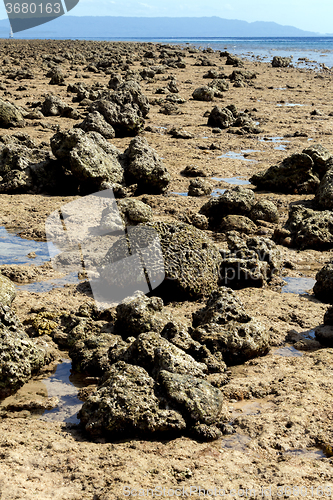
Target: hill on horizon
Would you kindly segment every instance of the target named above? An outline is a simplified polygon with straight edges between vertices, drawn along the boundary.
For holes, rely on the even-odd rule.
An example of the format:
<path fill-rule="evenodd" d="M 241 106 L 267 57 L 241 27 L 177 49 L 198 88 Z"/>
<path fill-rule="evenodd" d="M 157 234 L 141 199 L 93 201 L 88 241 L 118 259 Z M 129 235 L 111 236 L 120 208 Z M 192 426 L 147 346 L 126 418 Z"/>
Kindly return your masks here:
<path fill-rule="evenodd" d="M 184 38 L 199 37 L 298 37 L 325 36 L 318 33 L 302 30 L 294 27 L 280 25 L 274 22 L 264 22 L 260 21 L 252 22 L 225 19 L 217 17 L 145 17 L 117 17 L 107 16 L 103 17 L 95 16 L 77 16 L 65 15 L 41 26 L 20 32 L 15 34 L 15 38 L 37 37 L 50 38 L 54 37 L 87 38 L 91 37 L 124 38 L 159 38 L 180 37 Z M 10 25 L 8 19 L 2 19 L 0 23 L 0 37 L 8 36 Z"/>

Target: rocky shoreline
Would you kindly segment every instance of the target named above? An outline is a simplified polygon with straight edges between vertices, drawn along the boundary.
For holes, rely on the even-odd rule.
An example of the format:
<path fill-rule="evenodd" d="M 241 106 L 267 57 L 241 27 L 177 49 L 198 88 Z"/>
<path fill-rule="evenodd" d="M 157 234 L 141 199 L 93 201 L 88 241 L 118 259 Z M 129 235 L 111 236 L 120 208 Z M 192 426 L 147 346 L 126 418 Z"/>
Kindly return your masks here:
<path fill-rule="evenodd" d="M 70 251 L 57 258 L 57 268 L 48 263 L 18 265 L 14 261 L 0 267 L 0 417 L 1 435 L 0 494 L 5 498 L 40 498 L 105 500 L 123 498 L 127 489 L 202 487 L 229 490 L 255 489 L 258 499 L 262 488 L 271 488 L 271 497 L 278 497 L 278 487 L 331 488 L 333 445 L 331 404 L 333 340 L 332 298 L 333 198 L 333 111 L 330 104 L 331 71 L 294 68 L 287 58 L 274 57 L 273 62 L 245 61 L 230 53 L 151 43 L 1 40 L 0 45 L 0 175 L 1 225 L 27 240 L 46 241 L 45 221 L 69 203 L 112 188 L 119 214 L 115 217 L 112 206 L 106 207 L 92 224 L 116 233 L 124 224 L 145 239 L 148 229 L 158 235 L 164 260 L 165 281 L 151 293 L 99 311 L 84 272 L 79 273 L 80 282 L 37 293 L 20 286 L 62 278 L 76 259 Z M 79 424 L 40 420 L 43 411 L 57 408 L 58 399 L 50 397 L 41 382 L 69 355 L 74 372 L 85 377 L 80 392 Z M 87 254 L 90 264 L 99 268 L 106 283 L 113 279 L 103 266 L 118 264 L 125 238 L 118 236 L 104 249 L 97 237 Z M 294 280 L 300 290 L 287 292 L 287 280 Z M 302 280 L 315 280 L 314 288 L 301 286 Z"/>

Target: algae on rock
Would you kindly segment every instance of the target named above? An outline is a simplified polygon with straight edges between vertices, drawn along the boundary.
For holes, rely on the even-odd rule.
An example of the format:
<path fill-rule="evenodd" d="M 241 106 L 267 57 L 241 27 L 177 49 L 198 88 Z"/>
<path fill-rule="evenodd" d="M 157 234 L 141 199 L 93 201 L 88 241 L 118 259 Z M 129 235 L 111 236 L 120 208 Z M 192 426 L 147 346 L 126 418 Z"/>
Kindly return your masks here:
<path fill-rule="evenodd" d="M 31 377 L 36 372 L 47 362 L 47 356 L 46 351 L 37 346 L 34 341 L 29 338 L 16 316 L 8 306 L 0 305 L 0 398 L 6 397 L 16 391 L 26 383 Z"/>

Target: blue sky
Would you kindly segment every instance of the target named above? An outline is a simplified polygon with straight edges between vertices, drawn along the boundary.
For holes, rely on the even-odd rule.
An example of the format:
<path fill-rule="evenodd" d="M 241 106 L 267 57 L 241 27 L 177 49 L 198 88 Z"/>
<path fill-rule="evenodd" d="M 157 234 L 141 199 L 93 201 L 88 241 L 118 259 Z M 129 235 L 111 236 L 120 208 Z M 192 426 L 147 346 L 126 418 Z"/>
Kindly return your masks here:
<path fill-rule="evenodd" d="M 333 0 L 238 0 L 168 0 L 164 3 L 159 0 L 80 0 L 80 4 L 71 11 L 71 15 L 128 16 L 150 17 L 159 16 L 177 17 L 184 16 L 218 16 L 223 18 L 244 20 L 249 22 L 258 21 L 273 21 L 283 25 L 291 25 L 301 29 L 322 33 L 333 33 Z M 0 12 L 0 18 L 6 18 L 5 9 L 1 1 Z"/>

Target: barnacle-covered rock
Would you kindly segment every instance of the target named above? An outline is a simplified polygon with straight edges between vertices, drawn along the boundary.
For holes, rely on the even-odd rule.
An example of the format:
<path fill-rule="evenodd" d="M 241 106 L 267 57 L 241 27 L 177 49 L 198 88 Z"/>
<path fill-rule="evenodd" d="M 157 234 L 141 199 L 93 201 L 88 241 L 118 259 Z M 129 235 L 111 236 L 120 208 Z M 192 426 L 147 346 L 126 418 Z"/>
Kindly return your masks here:
<path fill-rule="evenodd" d="M 221 261 L 221 256 L 216 246 L 199 230 L 185 223 L 169 223 L 157 221 L 159 222 L 148 223 L 146 227 L 151 227 L 155 229 L 159 235 L 164 261 L 165 280 L 163 284 L 167 293 L 168 300 L 174 300 L 176 295 L 182 300 L 189 298 L 198 298 L 207 295 L 217 287 L 219 276 L 219 269 Z"/>
<path fill-rule="evenodd" d="M 301 205 L 292 205 L 289 210 L 289 217 L 285 226 L 290 235 L 292 245 L 301 249 L 310 248 L 318 250 L 325 250 L 333 248 L 333 218 L 332 211 L 328 210 L 324 211 L 317 211 L 304 207 Z"/>
<path fill-rule="evenodd" d="M 140 333 L 153 331 L 159 333 L 161 332 L 166 324 L 172 320 L 171 315 L 163 311 L 163 300 L 159 297 L 148 297 L 141 293 L 138 297 L 125 300 L 117 306 L 117 318 L 115 324 L 115 332 L 120 334 L 125 338 L 129 336 L 138 336 Z"/>
<path fill-rule="evenodd" d="M 182 375 L 178 373 L 171 373 L 168 371 L 164 370 L 159 373 L 159 380 L 169 399 L 183 415 L 185 419 L 191 423 L 195 423 L 200 422 L 208 425 L 214 423 L 218 418 L 221 411 L 223 400 L 223 396 L 220 390 L 212 386 L 209 382 L 190 375 Z"/>
<path fill-rule="evenodd" d="M 214 90 L 208 86 L 201 86 L 194 90 L 192 96 L 194 100 L 205 101 L 213 101 L 214 99 Z"/>
<path fill-rule="evenodd" d="M 24 127 L 25 124 L 22 112 L 18 108 L 18 107 L 11 103 L 0 98 L 0 127 L 5 128 L 12 127 Z"/>
<path fill-rule="evenodd" d="M 13 137 L 10 141 L 4 138 L 4 144 L 0 146 L 0 174 L 1 178 L 0 185 L 0 192 L 7 193 L 45 192 L 54 192 L 51 190 L 59 188 L 59 184 L 63 178 L 63 173 L 61 168 L 55 161 L 50 158 L 50 153 L 37 148 L 33 143 L 28 140 L 22 140 L 17 137 Z"/>
<path fill-rule="evenodd" d="M 98 311 L 95 306 L 85 305 L 80 307 L 77 312 L 63 315 L 58 319 L 59 326 L 52 333 L 54 341 L 60 345 L 60 347 L 68 349 L 72 362 L 73 369 L 79 372 L 88 374 L 94 376 L 100 377 L 109 369 L 110 365 L 108 354 L 110 347 L 121 346 L 128 347 L 127 343 L 123 341 L 122 336 L 114 334 L 113 325 L 109 322 L 109 318 L 106 313 Z"/>
<path fill-rule="evenodd" d="M 212 192 L 212 187 L 210 183 L 206 180 L 202 178 L 198 177 L 199 178 L 191 179 L 188 192 L 188 196 L 203 196 L 208 195 Z"/>
<path fill-rule="evenodd" d="M 86 191 L 93 192 L 100 189 L 102 183 L 122 183 L 124 179 L 124 158 L 120 151 L 115 147 L 107 142 L 99 133 L 95 132 L 86 133 L 80 129 L 72 129 L 56 133 L 51 139 L 51 145 L 52 151 L 57 158 L 63 161 L 65 165 L 81 183 L 83 183 Z"/>
<path fill-rule="evenodd" d="M 138 434 L 168 433 L 172 432 L 178 434 L 185 429 L 186 424 L 181 414 L 177 411 L 169 409 L 161 409 L 160 401 L 156 395 L 156 383 L 142 367 L 127 364 L 121 361 L 111 366 L 106 381 L 93 394 L 88 397 L 78 415 L 87 432 L 95 436 L 104 435 L 117 439 L 121 436 L 128 436 Z"/>
<path fill-rule="evenodd" d="M 108 123 L 106 121 L 103 116 L 97 111 L 93 111 L 95 112 L 88 113 L 84 120 L 79 124 L 74 126 L 77 128 L 80 128 L 86 132 L 90 132 L 91 131 L 100 133 L 105 139 L 111 139 L 115 137 L 115 132 L 112 126 Z"/>
<path fill-rule="evenodd" d="M 272 67 L 278 67 L 278 68 L 282 67 L 286 67 L 290 66 L 292 60 L 290 57 L 274 56 L 272 60 Z"/>
<path fill-rule="evenodd" d="M 229 83 L 225 78 L 219 79 L 221 78 L 215 78 L 217 79 L 213 79 L 213 81 L 208 84 L 208 87 L 212 89 L 214 92 L 214 96 L 219 97 L 221 97 L 223 92 L 225 92 L 229 90 Z"/>
<path fill-rule="evenodd" d="M 316 202 L 321 209 L 328 210 L 333 210 L 333 168 L 330 168 L 326 173 L 320 183 L 315 199 Z"/>
<path fill-rule="evenodd" d="M 0 275 L 0 304 L 3 306 L 10 306 L 16 296 L 16 290 L 15 286 L 10 279 L 9 279 L 1 274 Z"/>
<path fill-rule="evenodd" d="M 278 210 L 276 206 L 272 201 L 268 200 L 261 199 L 253 206 L 250 212 L 249 217 L 254 221 L 261 220 L 273 223 L 277 223 L 279 220 L 279 215 Z"/>
<path fill-rule="evenodd" d="M 332 161 L 332 157 L 330 151 L 319 143 L 317 143 L 303 149 L 302 153 L 306 154 L 311 157 L 314 163 L 314 169 L 317 174 L 320 178 L 333 166 Z"/>
<path fill-rule="evenodd" d="M 316 275 L 316 282 L 313 288 L 314 293 L 318 299 L 324 302 L 333 304 L 333 262 L 329 262 L 321 269 L 320 269 Z"/>
<path fill-rule="evenodd" d="M 193 326 L 196 327 L 203 324 L 213 323 L 217 324 L 224 325 L 231 321 L 236 321 L 240 323 L 246 323 L 250 321 L 251 317 L 246 312 L 243 304 L 237 295 L 235 291 L 227 287 L 222 287 L 212 293 L 206 303 L 205 307 L 193 313 Z"/>
<path fill-rule="evenodd" d="M 257 321 L 247 314 L 242 303 L 233 290 L 224 287 L 212 293 L 207 302 L 206 306 L 202 309 L 193 314 L 193 325 L 195 328 L 192 332 L 192 337 L 201 343 L 205 344 L 210 351 L 215 355 L 222 354 L 223 358 L 227 364 L 235 364 L 243 362 L 248 359 L 267 353 L 269 342 L 269 336 L 266 328 Z"/>
<path fill-rule="evenodd" d="M 300 153 L 295 153 L 287 157 L 278 165 L 269 167 L 267 170 L 257 173 L 250 178 L 251 183 L 255 185 L 260 189 L 270 190 L 274 192 L 293 193 L 300 193 L 304 194 L 311 193 L 315 193 L 320 183 L 320 179 L 332 165 L 330 152 L 320 144 L 315 144 L 310 147 L 305 149 Z"/>
<path fill-rule="evenodd" d="M 228 53 L 226 63 L 224 64 L 229 65 L 231 65 L 235 67 L 243 67 L 244 65 L 243 61 L 235 55 Z"/>
<path fill-rule="evenodd" d="M 139 137 L 132 140 L 128 148 L 125 152 L 128 160 L 128 164 L 126 168 L 126 179 L 129 184 L 137 184 L 139 191 L 147 193 L 162 193 L 166 191 L 171 179 L 169 172 L 164 165 L 162 160 L 157 154 L 155 150 L 149 146 L 147 141 L 143 138 Z"/>
<path fill-rule="evenodd" d="M 54 116 L 73 117 L 77 116 L 72 114 L 75 112 L 73 107 L 68 105 L 57 96 L 51 94 L 47 96 L 42 104 L 41 111 L 44 116 Z"/>
<path fill-rule="evenodd" d="M 65 80 L 64 75 L 60 67 L 54 67 L 47 75 L 47 77 L 50 77 L 51 79 L 49 83 L 51 85 L 65 85 Z"/>
<path fill-rule="evenodd" d="M 255 204 L 255 197 L 253 191 L 250 189 L 245 188 L 241 186 L 236 187 L 225 191 L 221 196 L 212 198 L 200 208 L 200 213 L 209 218 L 210 223 L 212 227 L 216 227 L 220 226 L 222 219 L 229 215 L 236 215 L 249 216 L 252 208 Z"/>
<path fill-rule="evenodd" d="M 153 216 L 153 212 L 150 206 L 143 202 L 132 198 L 126 198 L 118 201 L 118 209 L 125 223 L 129 225 L 137 225 L 135 224 L 150 222 Z"/>
<path fill-rule="evenodd" d="M 257 228 L 256 224 L 252 220 L 247 217 L 239 215 L 228 215 L 222 219 L 219 229 L 221 232 L 232 231 L 237 231 L 241 233 L 250 234 L 256 232 Z"/>
<path fill-rule="evenodd" d="M 234 124 L 236 118 L 232 112 L 228 107 L 221 108 L 216 105 L 211 112 L 208 119 L 208 126 L 221 128 L 222 129 L 228 128 Z"/>
<path fill-rule="evenodd" d="M 25 383 L 30 379 L 33 374 L 44 365 L 47 359 L 46 352 L 35 344 L 28 336 L 14 313 L 10 309 L 8 306 L 4 306 L 0 304 L 0 398 L 5 397 L 19 389 Z"/>
<path fill-rule="evenodd" d="M 249 237 L 242 239 L 237 232 L 232 231 L 227 234 L 227 239 L 229 251 L 222 252 L 223 256 L 220 272 L 220 284 L 234 288 L 255 287 L 262 287 L 265 281 L 269 281 L 272 277 L 279 274 L 282 268 L 282 259 L 279 251 L 275 244 L 270 239 L 259 237 Z"/>
<path fill-rule="evenodd" d="M 190 374 L 197 377 L 204 377 L 207 371 L 207 367 L 204 363 L 200 363 L 194 360 L 194 358 L 155 332 L 141 333 L 134 342 L 129 346 L 127 350 L 122 353 L 118 360 L 122 360 L 128 363 L 139 365 L 146 369 L 148 373 L 156 378 L 157 374 L 162 370 L 166 370 L 172 373 L 185 374 Z M 109 355 L 113 361 L 112 349 L 109 350 Z"/>
<path fill-rule="evenodd" d="M 120 83 L 114 91 L 107 91 L 102 94 L 101 98 L 92 103 L 89 110 L 91 112 L 97 111 L 102 114 L 107 123 L 111 125 L 115 131 L 117 137 L 130 136 L 137 135 L 144 126 L 145 120 L 150 108 L 148 99 L 142 92 L 140 85 L 134 81 Z"/>

